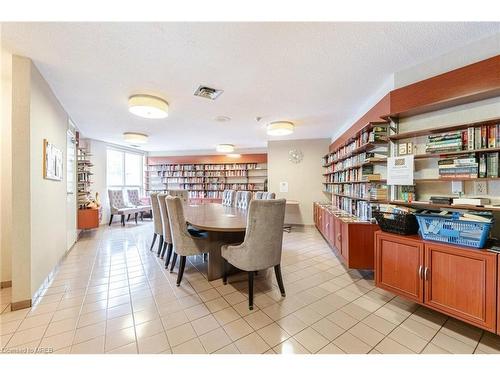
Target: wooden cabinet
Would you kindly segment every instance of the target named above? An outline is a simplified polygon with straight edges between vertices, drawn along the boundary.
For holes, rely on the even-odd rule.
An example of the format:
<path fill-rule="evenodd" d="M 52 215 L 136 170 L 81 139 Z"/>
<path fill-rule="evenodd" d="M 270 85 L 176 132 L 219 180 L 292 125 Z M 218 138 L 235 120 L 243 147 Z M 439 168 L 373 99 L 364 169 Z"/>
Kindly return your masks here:
<path fill-rule="evenodd" d="M 497 286 L 497 334 L 499 334 L 500 336 L 500 260 L 497 260 L 498 267 L 497 274 L 498 283 Z"/>
<path fill-rule="evenodd" d="M 377 286 L 422 304 L 428 307 L 492 332 L 497 332 L 497 327 L 500 328 L 500 318 L 496 303 L 500 303 L 499 294 L 497 290 L 500 286 L 497 254 L 483 250 L 470 249 L 428 241 L 423 241 L 417 236 L 402 236 L 378 231 L 375 236 L 376 240 L 375 282 Z"/>
<path fill-rule="evenodd" d="M 340 218 L 336 217 L 334 219 L 334 242 L 333 244 L 340 254 L 342 255 L 342 222 Z"/>
<path fill-rule="evenodd" d="M 93 229 L 99 227 L 100 219 L 100 208 L 90 208 L 88 209 L 79 209 L 77 216 L 77 229 Z"/>
<path fill-rule="evenodd" d="M 378 232 L 376 233 L 375 270 L 375 277 L 377 286 L 420 303 L 423 302 L 423 280 L 421 276 L 423 271 L 424 259 L 424 244 L 420 241 L 413 238 L 410 238 Z"/>
<path fill-rule="evenodd" d="M 424 273 L 425 285 L 424 303 L 430 307 L 486 329 L 495 331 L 497 317 L 496 313 L 497 255 L 486 251 L 461 249 L 457 247 L 431 243 L 425 243 L 425 269 Z"/>

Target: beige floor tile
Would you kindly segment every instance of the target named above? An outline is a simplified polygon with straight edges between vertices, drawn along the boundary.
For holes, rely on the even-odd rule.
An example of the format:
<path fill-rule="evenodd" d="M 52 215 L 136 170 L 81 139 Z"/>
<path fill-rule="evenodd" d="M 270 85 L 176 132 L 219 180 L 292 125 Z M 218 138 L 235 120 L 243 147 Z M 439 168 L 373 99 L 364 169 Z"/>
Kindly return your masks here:
<path fill-rule="evenodd" d="M 212 315 L 208 315 L 193 321 L 191 323 L 198 336 L 200 336 L 217 328 L 220 326 L 216 319 Z"/>
<path fill-rule="evenodd" d="M 446 322 L 442 328 L 441 328 L 440 332 L 463 342 L 471 346 L 476 346 L 480 339 L 483 332 L 481 329 L 472 326 L 466 323 L 461 322 L 455 319 L 450 318 Z"/>
<path fill-rule="evenodd" d="M 294 338 L 311 353 L 315 353 L 328 344 L 330 342 L 326 338 L 312 328 L 309 327 L 295 335 Z"/>
<path fill-rule="evenodd" d="M 422 306 L 415 311 L 410 317 L 410 318 L 418 321 L 430 327 L 438 330 L 447 321 L 448 317 L 438 312 L 434 311 Z"/>
<path fill-rule="evenodd" d="M 350 328 L 359 322 L 359 320 L 355 318 L 341 310 L 338 310 L 327 316 L 327 319 L 331 321 L 342 328 L 346 330 Z"/>
<path fill-rule="evenodd" d="M 100 354 L 104 353 L 104 346 L 105 336 L 99 336 L 87 341 L 82 342 L 72 346 L 71 351 L 72 354 Z"/>
<path fill-rule="evenodd" d="M 170 349 L 169 341 L 167 338 L 166 334 L 162 332 L 152 336 L 141 338 L 137 340 L 138 352 L 141 354 L 155 354 L 164 352 L 166 350 Z M 186 339 L 187 342 L 190 339 Z"/>
<path fill-rule="evenodd" d="M 260 354 L 266 352 L 271 347 L 265 343 L 265 341 L 255 332 L 238 340 L 234 342 L 240 353 L 245 354 Z"/>
<path fill-rule="evenodd" d="M 223 326 L 223 328 L 233 342 L 253 332 L 254 331 L 250 325 L 246 321 L 241 318 L 236 320 Z"/>
<path fill-rule="evenodd" d="M 206 354 L 206 352 L 202 344 L 198 338 L 195 338 L 191 340 L 179 345 L 172 348 L 172 353 L 175 354 Z"/>
<path fill-rule="evenodd" d="M 231 343 L 231 344 L 228 345 L 220 349 L 213 354 L 240 354 L 240 353 L 235 345 Z"/>
<path fill-rule="evenodd" d="M 278 354 L 309 354 L 311 353 L 296 340 L 292 337 L 291 337 L 275 347 L 272 349 Z"/>
<path fill-rule="evenodd" d="M 261 311 L 256 311 L 244 317 L 244 320 L 255 330 L 257 330 L 266 326 L 272 323 L 274 321 L 268 317 L 268 316 Z"/>
<path fill-rule="evenodd" d="M 136 354 L 138 353 L 137 344 L 135 341 L 134 342 L 112 350 L 107 352 L 107 354 Z"/>
<path fill-rule="evenodd" d="M 395 341 L 390 338 L 386 337 L 374 348 L 381 353 L 386 354 L 415 354 L 410 349 L 405 346 L 402 345 Z"/>
<path fill-rule="evenodd" d="M 343 351 L 338 347 L 332 343 L 330 343 L 317 352 L 317 354 L 345 354 L 345 352 Z"/>
<path fill-rule="evenodd" d="M 426 345 L 427 345 L 428 341 L 413 333 L 401 326 L 399 326 L 388 335 L 388 337 L 412 350 L 413 352 L 418 353 L 422 351 Z"/>
<path fill-rule="evenodd" d="M 103 335 L 105 334 L 106 323 L 104 322 L 91 325 L 77 329 L 75 335 L 73 344 L 77 344 Z"/>
<path fill-rule="evenodd" d="M 225 294 L 223 298 L 231 305 L 235 305 L 244 301 L 247 301 L 248 297 L 240 292 L 238 291 L 233 292 L 228 294 Z"/>
<path fill-rule="evenodd" d="M 25 319 L 23 321 L 19 326 L 16 331 L 21 331 L 32 328 L 42 326 L 47 326 L 49 323 L 52 317 L 53 313 L 46 313 L 37 315 L 31 316 L 29 316 Z"/>
<path fill-rule="evenodd" d="M 228 346 L 232 341 L 230 338 L 222 328 L 218 328 L 200 336 L 199 338 L 203 346 L 208 353 L 212 353 L 220 350 L 224 347 Z"/>
<path fill-rule="evenodd" d="M 385 336 L 376 330 L 370 327 L 364 323 L 360 322 L 347 331 L 364 342 L 372 347 L 376 346 Z"/>
<path fill-rule="evenodd" d="M 485 332 L 480 341 L 478 345 L 477 349 L 483 352 L 493 354 L 500 354 L 500 336 L 487 332 Z"/>
<path fill-rule="evenodd" d="M 7 347 L 11 348 L 15 347 L 38 340 L 42 338 L 46 329 L 45 325 L 32 328 L 21 331 L 16 331 L 8 342 Z"/>
<path fill-rule="evenodd" d="M 160 319 L 155 319 L 157 320 L 150 321 L 136 325 L 135 328 L 136 335 L 137 339 L 141 338 L 145 338 L 159 333 L 164 332 L 164 327 Z"/>
<path fill-rule="evenodd" d="M 438 346 L 431 343 L 428 343 L 421 353 L 422 354 L 451 354 L 451 353 L 443 349 Z"/>
<path fill-rule="evenodd" d="M 259 311 L 259 309 L 258 307 L 254 305 L 252 310 L 249 309 L 248 301 L 246 300 L 232 306 L 237 311 L 240 316 L 244 317 L 254 312 Z"/>
<path fill-rule="evenodd" d="M 388 335 L 396 326 L 396 325 L 374 314 L 371 314 L 363 320 L 363 323 L 372 328 L 376 330 L 384 335 Z"/>
<path fill-rule="evenodd" d="M 471 346 L 455 338 L 453 338 L 439 331 L 434 337 L 431 342 L 436 345 L 454 354 L 471 354 L 475 351 L 475 346 Z"/>
<path fill-rule="evenodd" d="M 399 313 L 384 306 L 373 313 L 376 315 L 396 325 L 400 325 L 401 323 L 407 319 L 407 315 L 404 315 Z"/>
<path fill-rule="evenodd" d="M 189 308 L 184 310 L 184 312 L 186 315 L 189 321 L 193 321 L 210 314 L 210 312 L 207 307 L 203 304 L 198 304 L 200 305 L 193 306 Z"/>
<path fill-rule="evenodd" d="M 290 335 L 276 323 L 271 324 L 266 326 L 256 331 L 264 340 L 270 347 L 274 347 L 284 341 L 290 337 Z"/>
<path fill-rule="evenodd" d="M 359 321 L 360 321 L 367 317 L 371 312 L 360 306 L 355 304 L 356 303 L 351 303 L 347 305 L 346 305 L 340 309 L 342 311 L 346 313 Z"/>
<path fill-rule="evenodd" d="M 323 318 L 323 316 L 318 313 L 311 308 L 309 307 L 305 307 L 293 313 L 293 315 L 308 325 L 311 325 L 315 323 Z"/>
<path fill-rule="evenodd" d="M 105 351 L 107 352 L 112 350 L 126 345 L 136 341 L 135 331 L 134 327 L 129 327 L 131 328 L 127 328 L 120 330 L 111 332 L 107 334 L 105 340 Z"/>
<path fill-rule="evenodd" d="M 15 321 L 11 321 L 0 323 L 0 331 L 2 335 L 11 334 L 13 334 L 17 329 L 23 321 L 21 320 L 13 320 Z"/>
<path fill-rule="evenodd" d="M 196 337 L 196 333 L 190 323 L 187 323 L 171 329 L 167 329 L 166 334 L 167 332 L 168 341 L 171 347 L 179 345 Z"/>
<path fill-rule="evenodd" d="M 351 354 L 364 354 L 369 352 L 373 348 L 364 342 L 360 339 L 347 332 L 346 332 L 333 341 L 333 343 L 346 353 Z"/>
<path fill-rule="evenodd" d="M 331 341 L 333 340 L 345 332 L 345 329 L 337 325 L 326 318 L 324 318 L 310 326 L 314 329 L 319 333 L 326 338 Z"/>
<path fill-rule="evenodd" d="M 220 296 L 206 302 L 205 303 L 206 306 L 212 314 L 213 313 L 222 310 L 230 306 L 228 302 L 222 297 L 220 297 Z"/>
<path fill-rule="evenodd" d="M 221 297 L 221 296 L 215 288 L 213 288 L 198 293 L 198 295 L 201 299 L 205 303 Z"/>
<path fill-rule="evenodd" d="M 40 347 L 48 348 L 52 348 L 54 351 L 71 346 L 73 341 L 74 331 L 69 331 L 67 332 L 48 337 L 45 337 L 41 340 Z"/>
<path fill-rule="evenodd" d="M 133 313 L 134 319 L 135 324 L 139 324 L 150 321 L 155 320 L 160 318 L 160 316 L 156 308 L 152 309 L 149 309 L 143 310 L 136 312 Z"/>
<path fill-rule="evenodd" d="M 85 326 L 94 324 L 105 321 L 106 319 L 106 311 L 104 308 L 103 310 L 99 310 L 92 312 L 80 315 L 77 327 L 80 328 Z"/>
<path fill-rule="evenodd" d="M 279 326 L 285 330 L 288 334 L 293 335 L 294 335 L 306 328 L 307 328 L 308 325 L 294 315 L 289 315 L 275 322 L 279 325 Z"/>
<path fill-rule="evenodd" d="M 130 303 L 125 303 L 127 304 L 124 304 L 107 309 L 107 319 L 111 319 L 122 316 L 133 313 L 132 312 L 132 308 Z"/>
<path fill-rule="evenodd" d="M 432 327 L 421 322 L 410 317 L 410 318 L 405 321 L 399 326 L 417 335 L 428 342 L 432 339 L 439 329 L 440 328 Z"/>
<path fill-rule="evenodd" d="M 5 334 L 0 335 L 0 349 L 3 349 L 8 343 L 8 342 L 13 335 L 12 333 L 3 335 Z"/>
<path fill-rule="evenodd" d="M 166 329 L 170 329 L 186 323 L 190 321 L 184 311 L 176 311 L 178 312 L 171 313 L 162 317 L 162 322 Z"/>
<path fill-rule="evenodd" d="M 134 325 L 134 320 L 132 314 L 129 314 L 121 316 L 115 318 L 109 319 L 106 322 L 106 333 L 109 333 L 118 330 L 131 327 Z"/>

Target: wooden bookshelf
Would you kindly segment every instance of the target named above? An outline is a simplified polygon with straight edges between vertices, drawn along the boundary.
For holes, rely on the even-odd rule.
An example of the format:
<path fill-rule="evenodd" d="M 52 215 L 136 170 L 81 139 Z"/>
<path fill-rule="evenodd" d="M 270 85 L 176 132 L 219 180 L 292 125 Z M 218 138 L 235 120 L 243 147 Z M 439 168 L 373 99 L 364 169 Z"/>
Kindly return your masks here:
<path fill-rule="evenodd" d="M 267 154 L 256 154 L 254 155 L 243 155 L 241 159 L 236 160 L 225 156 L 217 155 L 183 157 L 149 157 L 147 162 L 146 177 L 146 191 L 187 190 L 190 200 L 206 200 L 217 201 L 222 199 L 222 193 L 225 189 L 242 190 L 254 192 L 267 191 Z"/>

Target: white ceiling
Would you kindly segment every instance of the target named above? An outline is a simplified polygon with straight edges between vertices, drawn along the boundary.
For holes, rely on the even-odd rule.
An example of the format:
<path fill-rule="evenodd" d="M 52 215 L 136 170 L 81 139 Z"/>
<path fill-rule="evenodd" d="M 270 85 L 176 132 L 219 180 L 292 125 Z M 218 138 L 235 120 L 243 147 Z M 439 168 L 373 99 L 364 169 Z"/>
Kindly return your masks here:
<path fill-rule="evenodd" d="M 344 126 L 393 73 L 499 32 L 499 23 L 3 23 L 2 39 L 13 52 L 32 58 L 71 117 L 85 136 L 120 144 L 125 131 L 145 132 L 150 135 L 150 143 L 142 149 L 153 151 L 213 149 L 217 143 L 233 143 L 239 148 L 265 147 L 268 139 L 264 126 L 267 122 L 280 119 L 293 121 L 297 125 L 295 133 L 286 139 L 331 137 L 339 127 Z M 127 98 L 134 93 L 148 93 L 163 96 L 170 104 L 169 118 L 161 120 L 138 119 L 127 111 Z M 224 93 L 215 101 L 192 96 L 199 84 L 223 89 Z M 222 123 L 212 120 L 219 115 L 229 116 L 233 120 Z M 264 118 L 258 124 L 256 117 Z"/>

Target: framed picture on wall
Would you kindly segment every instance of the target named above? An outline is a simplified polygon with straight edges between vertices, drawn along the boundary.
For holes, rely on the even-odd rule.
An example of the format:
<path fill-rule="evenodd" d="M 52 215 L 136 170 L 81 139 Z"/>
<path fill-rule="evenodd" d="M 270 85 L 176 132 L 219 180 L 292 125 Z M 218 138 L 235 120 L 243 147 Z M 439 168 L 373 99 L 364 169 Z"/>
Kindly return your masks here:
<path fill-rule="evenodd" d="M 46 179 L 58 181 L 62 181 L 63 165 L 63 158 L 62 151 L 53 144 L 49 143 L 46 139 L 44 139 L 43 150 L 44 157 L 43 166 L 43 177 Z"/>

